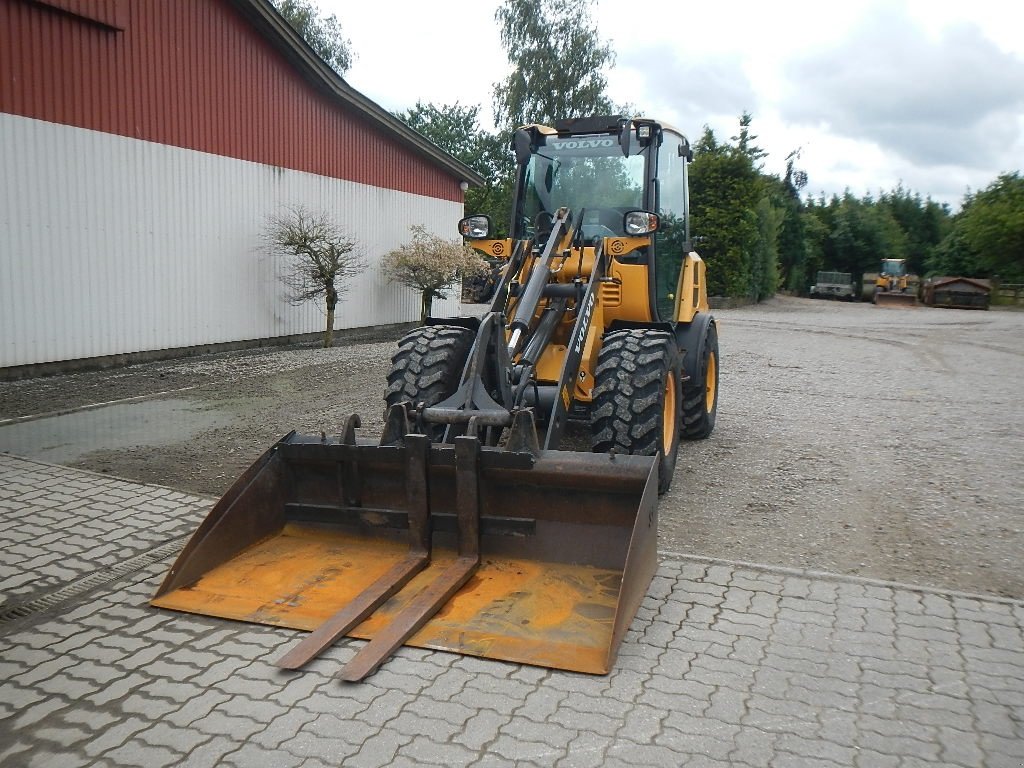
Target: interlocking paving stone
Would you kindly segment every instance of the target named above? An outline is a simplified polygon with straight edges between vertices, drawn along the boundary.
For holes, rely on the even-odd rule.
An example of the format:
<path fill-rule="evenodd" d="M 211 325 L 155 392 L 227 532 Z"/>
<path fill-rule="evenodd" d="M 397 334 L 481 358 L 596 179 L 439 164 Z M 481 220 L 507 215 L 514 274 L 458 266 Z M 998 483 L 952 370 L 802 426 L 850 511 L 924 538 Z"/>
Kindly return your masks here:
<path fill-rule="evenodd" d="M 277 670 L 270 661 L 300 633 L 154 610 L 147 605 L 170 562 L 148 564 L 56 609 L 0 626 L 0 766 L 226 766 L 230 768 L 350 766 L 686 766 L 793 767 L 1022 766 L 1024 757 L 1024 603 L 666 554 L 611 675 L 592 677 L 405 647 L 365 684 L 341 684 L 332 676 L 361 643 L 344 640 L 298 674 Z M 208 499 L 0 455 L 0 541 L 10 554 L 0 569 L 0 591 L 18 600 L 59 587 L 191 531 L 209 508 Z"/>
<path fill-rule="evenodd" d="M 143 552 L 194 529 L 211 503 L 207 501 L 166 488 L 140 485 L 126 481 L 0 454 L 0 527 L 5 545 L 3 564 L 0 570 L 0 603 L 15 604 L 54 589 L 99 569 Z M 116 548 L 117 558 L 110 556 Z"/>

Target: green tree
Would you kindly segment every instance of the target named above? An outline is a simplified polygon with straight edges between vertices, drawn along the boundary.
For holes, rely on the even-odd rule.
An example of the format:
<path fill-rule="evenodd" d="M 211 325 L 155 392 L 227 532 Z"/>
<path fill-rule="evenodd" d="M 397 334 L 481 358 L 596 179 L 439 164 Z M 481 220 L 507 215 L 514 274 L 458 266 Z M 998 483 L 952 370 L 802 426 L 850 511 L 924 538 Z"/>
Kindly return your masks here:
<path fill-rule="evenodd" d="M 421 297 L 421 323 L 425 323 L 430 316 L 433 298 L 444 298 L 460 278 L 484 272 L 489 267 L 478 253 L 458 240 L 447 240 L 435 234 L 429 233 L 422 224 L 411 227 L 412 237 L 410 242 L 384 255 L 381 265 L 385 275 L 396 281 L 419 292 Z"/>
<path fill-rule="evenodd" d="M 935 276 L 990 277 L 989 272 L 980 262 L 977 255 L 971 247 L 965 235 L 962 227 L 954 225 L 952 230 L 932 251 L 926 261 L 926 275 Z"/>
<path fill-rule="evenodd" d="M 883 258 L 908 258 L 908 237 L 889 207 L 868 196 L 858 199 L 848 189 L 841 198 L 835 195 L 829 200 L 808 201 L 806 209 L 810 220 L 815 221 L 813 234 L 808 235 L 808 248 L 817 249 L 819 257 L 817 266 L 808 272 L 812 276 L 816 268 L 850 272 L 857 281 L 866 272 L 877 272 Z"/>
<path fill-rule="evenodd" d="M 482 188 L 470 188 L 465 194 L 465 208 L 467 213 L 488 215 L 491 219 L 496 237 L 504 236 L 507 232 L 513 187 L 514 166 L 507 137 L 485 131 L 479 124 L 480 106 L 436 105 L 418 101 L 413 108 L 395 113 L 397 117 L 441 148 L 481 174 L 486 182 Z"/>
<path fill-rule="evenodd" d="M 751 260 L 751 295 L 756 302 L 774 296 L 779 284 L 778 249 L 779 236 L 786 210 L 775 203 L 769 195 L 763 195 L 757 203 L 754 210 L 757 225 L 758 237 L 753 249 Z"/>
<path fill-rule="evenodd" d="M 731 137 L 736 144 L 735 148 L 740 154 L 744 155 L 750 159 L 752 165 L 759 171 L 763 165 L 760 161 L 769 154 L 753 143 L 757 136 L 750 133 L 750 127 L 753 119 L 751 114 L 745 111 L 741 115 L 739 120 L 740 130 L 737 136 Z"/>
<path fill-rule="evenodd" d="M 918 275 L 924 274 L 929 257 L 948 232 L 951 225 L 948 208 L 929 199 L 922 199 L 920 195 L 905 189 L 900 184 L 895 189 L 880 196 L 878 203 L 880 208 L 887 209 L 902 231 L 905 236 L 908 271 Z"/>
<path fill-rule="evenodd" d="M 495 85 L 493 106 L 497 124 L 508 131 L 526 123 L 552 123 L 555 119 L 585 116 L 611 112 L 612 104 L 604 93 L 607 83 L 604 70 L 614 65 L 614 53 L 609 43 L 601 41 L 588 12 L 594 0 L 505 0 L 496 12 L 502 42 L 512 70 L 505 80 Z"/>
<path fill-rule="evenodd" d="M 1002 174 L 984 190 L 967 196 L 956 223 L 971 252 L 976 255 L 977 263 L 988 276 L 999 276 L 1004 282 L 1024 282 L 1024 179 L 1019 172 Z"/>
<path fill-rule="evenodd" d="M 709 126 L 705 125 L 702 134 L 693 147 L 695 155 L 705 154 L 714 155 L 724 151 L 726 147 L 718 142 L 712 130 Z"/>
<path fill-rule="evenodd" d="M 347 237 L 339 225 L 325 212 L 312 212 L 301 206 L 294 206 L 269 219 L 264 237 L 270 253 L 283 259 L 286 267 L 281 279 L 288 288 L 288 301 L 294 305 L 323 298 L 326 311 L 326 325 L 323 340 L 324 348 L 332 345 L 336 307 L 346 290 L 346 282 L 353 276 L 363 271 L 366 265 L 355 241 Z"/>
<path fill-rule="evenodd" d="M 719 143 L 710 128 L 705 127 L 704 132 L 694 147 L 695 157 L 690 169 L 692 232 L 701 239 L 700 251 L 708 264 L 708 292 L 713 295 L 760 299 L 774 292 L 774 286 L 765 292 L 765 280 L 774 280 L 775 268 L 764 260 L 774 258 L 775 242 L 761 244 L 760 237 L 777 229 L 777 223 L 763 211 L 759 214 L 758 207 L 766 192 L 762 178 L 754 164 L 760 150 L 752 151 L 749 142 L 742 147 Z"/>
<path fill-rule="evenodd" d="M 869 197 L 858 200 L 848 190 L 842 199 L 833 198 L 833 203 L 836 207 L 833 226 L 829 235 L 832 248 L 832 266 L 839 270 L 857 275 L 878 270 L 881 260 L 885 258 L 906 258 L 906 236 L 889 210 L 877 204 Z"/>
<path fill-rule="evenodd" d="M 798 192 L 806 185 L 806 174 L 794 168 L 795 162 L 799 155 L 799 150 L 789 153 L 786 159 L 786 171 L 779 185 L 779 203 L 782 218 L 779 229 L 778 242 L 779 279 L 781 284 L 796 295 L 805 294 L 811 281 L 809 247 L 805 224 L 804 207 Z"/>
<path fill-rule="evenodd" d="M 271 0 L 280 14 L 306 42 L 320 58 L 340 74 L 347 72 L 351 67 L 354 57 L 351 48 L 351 41 L 343 35 L 341 25 L 335 15 L 321 16 L 318 8 L 312 0 Z"/>
<path fill-rule="evenodd" d="M 806 259 L 806 266 L 802 273 L 792 272 L 790 285 L 795 286 L 791 289 L 800 294 L 806 294 L 818 271 L 825 268 L 825 249 L 828 238 L 828 232 L 823 222 L 809 209 L 805 207 L 800 216 L 804 238 L 804 252 Z M 803 274 L 803 282 L 795 284 L 799 274 Z"/>

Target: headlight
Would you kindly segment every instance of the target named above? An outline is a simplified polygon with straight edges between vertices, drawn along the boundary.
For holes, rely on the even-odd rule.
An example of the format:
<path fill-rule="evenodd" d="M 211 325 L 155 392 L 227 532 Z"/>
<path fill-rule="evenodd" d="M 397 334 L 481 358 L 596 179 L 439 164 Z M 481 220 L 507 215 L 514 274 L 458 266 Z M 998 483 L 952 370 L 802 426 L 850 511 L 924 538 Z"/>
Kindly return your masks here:
<path fill-rule="evenodd" d="M 624 217 L 624 230 L 628 236 L 640 236 L 657 231 L 660 223 L 659 217 L 655 214 L 647 211 L 638 210 L 626 213 Z"/>
<path fill-rule="evenodd" d="M 483 239 L 488 237 L 490 230 L 490 220 L 488 216 L 484 215 L 476 215 L 463 218 L 459 223 L 459 233 L 464 237 L 470 239 Z"/>

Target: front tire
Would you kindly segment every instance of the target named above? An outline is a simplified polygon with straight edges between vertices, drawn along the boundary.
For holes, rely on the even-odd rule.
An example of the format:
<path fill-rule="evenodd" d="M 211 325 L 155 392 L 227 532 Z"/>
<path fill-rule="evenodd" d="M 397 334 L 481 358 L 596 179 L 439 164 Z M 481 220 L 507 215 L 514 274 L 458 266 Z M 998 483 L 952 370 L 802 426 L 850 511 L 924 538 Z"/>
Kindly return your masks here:
<path fill-rule="evenodd" d="M 663 494 L 670 488 L 675 468 L 679 440 L 680 376 L 680 356 L 674 337 L 667 332 L 650 329 L 631 329 L 611 333 L 605 336 L 596 367 L 591 414 L 592 449 L 596 452 L 616 452 L 657 457 L 659 476 L 658 493 Z"/>
<path fill-rule="evenodd" d="M 714 321 L 710 320 L 702 328 L 692 355 L 687 355 L 686 373 L 689 379 L 683 384 L 682 438 L 689 440 L 706 439 L 713 431 L 716 419 L 718 399 L 719 367 L 719 349 L 717 331 Z"/>
<path fill-rule="evenodd" d="M 433 406 L 455 393 L 460 383 L 462 372 L 476 336 L 471 330 L 458 326 L 432 325 L 415 328 L 398 342 L 398 349 L 392 357 L 392 366 L 387 378 L 388 386 L 384 397 L 387 408 L 403 402 Z M 435 441 L 443 437 L 444 425 L 439 425 L 431 428 L 431 438 Z"/>

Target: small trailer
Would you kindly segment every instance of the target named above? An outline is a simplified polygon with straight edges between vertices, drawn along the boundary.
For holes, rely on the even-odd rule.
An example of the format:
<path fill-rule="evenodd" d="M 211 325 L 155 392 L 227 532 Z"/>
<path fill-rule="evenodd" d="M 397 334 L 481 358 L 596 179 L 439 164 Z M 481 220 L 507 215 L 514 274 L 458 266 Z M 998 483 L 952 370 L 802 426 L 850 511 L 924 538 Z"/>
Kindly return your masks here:
<path fill-rule="evenodd" d="M 948 308 L 973 309 L 988 309 L 990 304 L 991 286 L 989 280 L 961 277 L 933 277 L 926 281 L 923 289 L 924 303 L 928 306 Z"/>
<path fill-rule="evenodd" d="M 810 298 L 841 299 L 852 301 L 856 298 L 856 288 L 850 273 L 827 271 L 818 271 L 816 279 L 816 283 L 810 287 Z"/>

